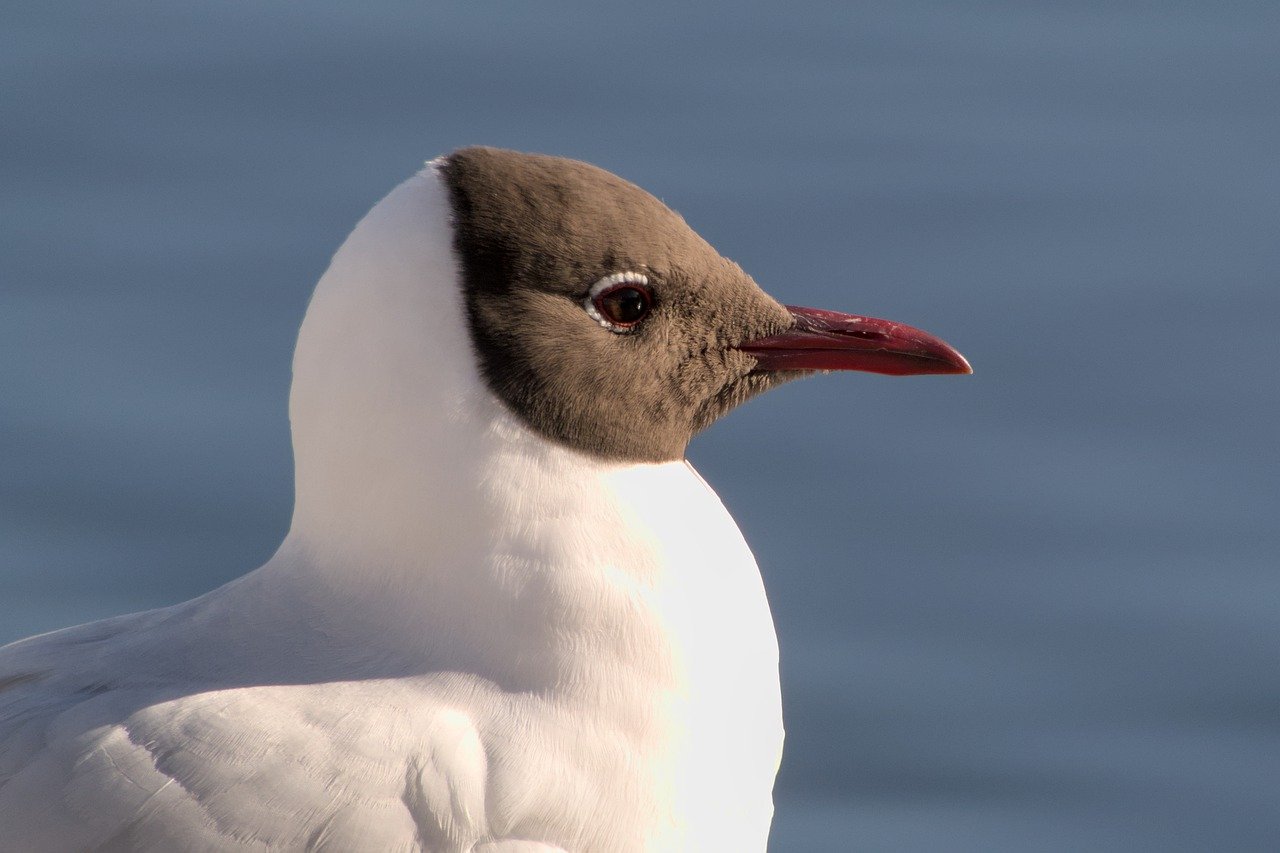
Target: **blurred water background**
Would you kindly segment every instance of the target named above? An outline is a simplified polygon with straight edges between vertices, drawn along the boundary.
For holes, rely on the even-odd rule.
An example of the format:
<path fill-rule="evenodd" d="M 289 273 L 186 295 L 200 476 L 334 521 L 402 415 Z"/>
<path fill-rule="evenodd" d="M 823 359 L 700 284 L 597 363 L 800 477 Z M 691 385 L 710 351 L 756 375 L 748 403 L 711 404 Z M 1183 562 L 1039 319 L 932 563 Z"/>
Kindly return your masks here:
<path fill-rule="evenodd" d="M 286 402 L 292 342 L 313 284 L 356 219 L 427 157 L 479 142 L 583 158 L 653 190 L 782 300 L 889 317 L 937 332 L 971 357 L 976 376 L 901 380 L 846 374 L 792 384 L 748 405 L 695 442 L 690 455 L 739 519 L 763 566 L 780 634 L 788 731 L 772 850 L 1141 851 L 1280 849 L 1280 205 L 1280 6 L 1267 2 L 677 3 L 610 7 L 583 3 L 5 3 L 0 23 L 0 640 L 192 597 L 267 559 L 288 525 L 292 485 Z"/>

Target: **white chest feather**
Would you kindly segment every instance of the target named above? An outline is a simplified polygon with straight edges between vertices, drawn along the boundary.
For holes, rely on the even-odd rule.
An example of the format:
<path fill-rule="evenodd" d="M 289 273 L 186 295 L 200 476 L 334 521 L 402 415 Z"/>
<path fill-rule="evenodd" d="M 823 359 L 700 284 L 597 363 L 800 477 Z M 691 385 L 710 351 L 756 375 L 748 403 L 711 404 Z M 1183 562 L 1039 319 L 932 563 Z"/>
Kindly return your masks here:
<path fill-rule="evenodd" d="M 254 573 L 187 604 L 38 637 L 0 650 L 0 820 L 7 849 L 413 849 L 499 853 L 505 850 L 763 850 L 782 735 L 775 634 L 756 564 L 717 497 L 687 464 L 621 465 L 591 459 L 532 435 L 489 394 L 470 359 L 442 188 L 428 171 L 395 190 L 353 233 L 317 289 L 299 340 L 291 398 L 298 491 L 291 533 L 274 558 Z"/>
<path fill-rule="evenodd" d="M 759 572 L 742 536 L 716 496 L 686 463 L 618 468 L 591 477 L 600 491 L 557 500 L 565 513 L 548 525 L 541 555 L 526 554 L 525 571 L 545 560 L 556 580 L 537 582 L 548 597 L 533 604 L 530 623 L 557 626 L 549 648 L 556 662 L 534 666 L 551 679 L 540 684 L 566 713 L 577 734 L 567 748 L 600 758 L 583 783 L 592 790 L 635 786 L 628 796 L 601 800 L 601 807 L 616 812 L 602 823 L 620 829 L 630 824 L 652 849 L 763 849 L 772 809 L 771 788 L 780 757 L 782 732 L 776 639 Z M 616 751 L 600 753 L 584 743 L 593 730 Z M 533 761 L 556 761 L 550 754 Z M 560 547 L 571 542 L 572 555 Z"/>
<path fill-rule="evenodd" d="M 552 839 L 572 850 L 669 849 L 762 849 L 768 834 L 773 779 L 780 758 L 782 733 L 776 640 L 759 572 L 736 526 L 712 491 L 686 463 L 611 467 L 550 446 L 499 416 L 502 448 L 478 492 L 461 498 L 480 521 L 453 525 L 447 566 L 407 562 L 402 569 L 415 581 L 342 572 L 310 587 L 334 589 L 338 608 L 323 604 L 314 620 L 349 646 L 387 649 L 382 661 L 404 655 L 405 668 L 463 675 L 421 680 L 425 700 L 464 726 L 490 760 L 482 775 L 489 834 Z"/>

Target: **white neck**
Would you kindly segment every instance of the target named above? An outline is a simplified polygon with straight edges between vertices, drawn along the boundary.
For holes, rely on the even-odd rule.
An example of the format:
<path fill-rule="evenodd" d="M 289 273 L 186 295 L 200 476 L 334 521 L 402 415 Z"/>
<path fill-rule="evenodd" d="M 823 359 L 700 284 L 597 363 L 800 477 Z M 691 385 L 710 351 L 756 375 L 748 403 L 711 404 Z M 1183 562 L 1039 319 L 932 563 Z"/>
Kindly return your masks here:
<path fill-rule="evenodd" d="M 360 223 L 338 251 L 312 297 L 295 352 L 290 408 L 296 471 L 296 496 L 291 538 L 361 550 L 380 545 L 397 554 L 408 535 L 423 547 L 422 536 L 447 536 L 451 522 L 465 517 L 467 494 L 459 487 L 483 460 L 487 435 L 504 414 L 484 387 L 472 357 L 456 263 L 451 245 L 447 191 L 431 165 L 384 198 Z"/>
<path fill-rule="evenodd" d="M 295 357 L 291 407 L 296 463 L 296 505 L 291 532 L 274 563 L 288 573 L 309 575 L 304 586 L 333 620 L 366 619 L 334 630 L 363 633 L 361 645 L 429 667 L 460 668 L 487 675 L 512 690 L 601 682 L 583 667 L 606 667 L 643 689 L 686 682 L 686 665 L 671 656 L 673 633 L 694 629 L 692 587 L 705 584 L 706 606 L 724 606 L 719 567 L 726 562 L 746 565 L 758 598 L 759 579 L 746 546 L 717 498 L 683 461 L 657 465 L 627 465 L 597 460 L 536 436 L 500 404 L 479 375 L 469 340 L 456 259 L 451 245 L 447 189 L 431 165 L 377 205 L 344 243 L 317 288 L 302 328 Z"/>
<path fill-rule="evenodd" d="M 684 461 L 633 465 L 601 461 L 543 440 L 503 407 L 480 377 L 469 339 L 459 273 L 451 242 L 448 192 L 431 165 L 378 204 L 345 242 L 317 287 L 299 336 L 290 406 L 296 462 L 296 504 L 291 531 L 275 558 L 220 599 L 228 619 L 300 645 L 285 650 L 291 677 L 307 666 L 319 677 L 372 678 L 463 673 L 492 683 L 509 695 L 537 695 L 603 736 L 601 743 L 629 743 L 606 773 L 657 774 L 666 806 L 638 804 L 637 813 L 660 810 L 668 827 L 688 826 L 695 849 L 715 847 L 729 824 L 761 844 L 769 822 L 769 793 L 781 740 L 776 642 L 759 572 L 735 525 L 713 492 Z"/>

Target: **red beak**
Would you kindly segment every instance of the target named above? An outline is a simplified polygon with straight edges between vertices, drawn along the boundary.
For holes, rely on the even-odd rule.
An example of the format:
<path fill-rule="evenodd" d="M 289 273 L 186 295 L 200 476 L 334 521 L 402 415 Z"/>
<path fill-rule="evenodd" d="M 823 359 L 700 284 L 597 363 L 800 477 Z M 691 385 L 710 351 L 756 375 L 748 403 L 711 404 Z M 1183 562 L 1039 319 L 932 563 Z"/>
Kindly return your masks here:
<path fill-rule="evenodd" d="M 780 333 L 739 344 L 737 348 L 756 358 L 758 371 L 818 370 L 855 370 L 891 375 L 946 374 L 969 374 L 973 372 L 966 359 L 956 350 L 938 338 L 912 327 L 884 320 L 812 308 L 786 306 L 794 319 L 794 326 Z"/>

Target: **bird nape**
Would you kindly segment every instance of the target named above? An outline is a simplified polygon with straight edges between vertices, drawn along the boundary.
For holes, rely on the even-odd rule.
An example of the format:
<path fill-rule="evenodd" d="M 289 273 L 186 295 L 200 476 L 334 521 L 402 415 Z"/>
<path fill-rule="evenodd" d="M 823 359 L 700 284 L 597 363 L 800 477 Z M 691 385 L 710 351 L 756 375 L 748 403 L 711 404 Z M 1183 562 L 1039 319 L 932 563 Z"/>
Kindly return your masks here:
<path fill-rule="evenodd" d="M 376 205 L 342 245 L 316 288 L 298 336 L 290 401 L 296 493 L 292 526 L 276 554 L 259 569 L 190 602 L 41 635 L 0 649 L 0 817 L 5 849 L 414 849 L 440 851 L 764 850 L 783 735 L 775 635 L 757 564 L 721 502 L 683 458 L 691 436 L 752 395 L 817 370 L 861 370 L 888 374 L 967 373 L 970 367 L 954 349 L 924 332 L 888 321 L 779 304 L 654 197 L 608 172 L 568 159 L 470 147 L 433 161 Z"/>

